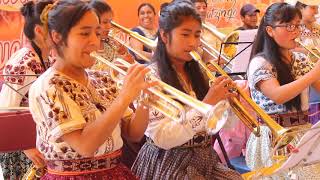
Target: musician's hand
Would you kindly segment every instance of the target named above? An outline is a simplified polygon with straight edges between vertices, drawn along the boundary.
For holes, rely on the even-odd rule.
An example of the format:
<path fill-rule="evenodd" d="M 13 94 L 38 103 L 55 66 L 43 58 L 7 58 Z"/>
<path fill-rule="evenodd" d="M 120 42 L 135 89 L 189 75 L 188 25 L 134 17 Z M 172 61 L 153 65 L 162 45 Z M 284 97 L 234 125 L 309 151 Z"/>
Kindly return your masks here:
<path fill-rule="evenodd" d="M 128 52 L 127 48 L 125 46 L 121 45 L 119 45 L 118 48 L 117 52 L 119 55 L 123 55 Z"/>
<path fill-rule="evenodd" d="M 130 102 L 131 102 L 144 90 L 157 84 L 156 82 L 146 82 L 145 79 L 146 75 L 150 70 L 150 69 L 141 64 L 134 64 L 128 69 L 127 74 L 125 78 L 124 82 L 120 95 L 126 96 Z"/>
<path fill-rule="evenodd" d="M 44 156 L 42 155 L 40 151 L 39 151 L 35 148 L 26 150 L 23 151 L 26 155 L 34 164 L 37 168 L 40 168 L 45 166 L 46 164 Z"/>
<path fill-rule="evenodd" d="M 228 98 L 237 96 L 238 95 L 234 92 L 232 92 L 232 89 L 236 86 L 234 82 L 231 79 L 224 76 L 220 76 L 213 81 L 211 86 L 208 92 L 203 101 L 203 102 L 214 105 L 220 101 Z"/>

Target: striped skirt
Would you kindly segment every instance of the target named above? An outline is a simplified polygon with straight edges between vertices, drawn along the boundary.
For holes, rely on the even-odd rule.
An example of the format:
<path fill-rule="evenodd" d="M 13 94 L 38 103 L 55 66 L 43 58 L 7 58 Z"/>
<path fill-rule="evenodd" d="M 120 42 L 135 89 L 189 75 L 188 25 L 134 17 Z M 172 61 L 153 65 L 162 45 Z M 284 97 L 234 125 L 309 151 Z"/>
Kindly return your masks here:
<path fill-rule="evenodd" d="M 121 164 L 120 164 L 115 167 L 111 169 L 94 173 L 90 173 L 78 175 L 64 175 L 52 174 L 48 173 L 44 175 L 41 179 L 42 180 L 136 180 L 137 178 L 138 177 L 134 176 L 130 169 L 125 166 Z"/>
<path fill-rule="evenodd" d="M 175 148 L 168 150 L 161 149 L 151 143 L 147 142 L 141 149 L 134 164 L 133 163 L 132 171 L 139 177 L 143 180 L 159 180 L 172 179 L 181 180 L 195 179 L 199 180 L 203 179 L 232 180 L 242 179 L 239 173 L 224 166 L 220 161 L 219 157 L 210 144 L 204 146 L 184 148 Z"/>
<path fill-rule="evenodd" d="M 117 150 L 117 151 L 107 154 L 101 156 L 82 159 L 70 160 L 50 160 L 47 162 L 47 166 L 48 172 L 40 179 L 47 180 L 106 180 L 136 180 L 137 178 L 130 170 L 130 169 L 123 165 L 120 161 L 121 150 Z"/>

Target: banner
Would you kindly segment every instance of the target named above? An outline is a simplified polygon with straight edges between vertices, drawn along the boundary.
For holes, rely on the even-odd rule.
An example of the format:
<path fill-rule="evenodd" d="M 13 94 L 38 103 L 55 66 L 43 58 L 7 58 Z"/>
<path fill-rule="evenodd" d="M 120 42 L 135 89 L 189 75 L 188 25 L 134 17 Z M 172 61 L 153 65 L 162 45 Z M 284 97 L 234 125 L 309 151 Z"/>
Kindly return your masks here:
<path fill-rule="evenodd" d="M 22 47 L 24 39 L 25 39 L 22 32 L 23 24 L 23 18 L 20 14 L 19 10 L 22 5 L 29 0 L 0 0 L 0 72 L 3 68 L 5 63 L 14 52 Z M 276 0 L 208 0 L 208 7 L 207 20 L 219 28 L 228 29 L 233 29 L 241 25 L 241 22 L 239 12 L 243 4 L 248 3 L 255 4 L 257 8 L 261 10 L 262 15 L 265 9 L 265 8 Z M 171 2 L 167 0 L 107 0 L 108 4 L 110 4 L 114 12 L 114 19 L 117 23 L 130 28 L 136 26 L 138 23 L 138 14 L 137 10 L 139 5 L 144 2 L 151 3 L 155 8 L 158 15 L 160 5 L 165 2 Z"/>

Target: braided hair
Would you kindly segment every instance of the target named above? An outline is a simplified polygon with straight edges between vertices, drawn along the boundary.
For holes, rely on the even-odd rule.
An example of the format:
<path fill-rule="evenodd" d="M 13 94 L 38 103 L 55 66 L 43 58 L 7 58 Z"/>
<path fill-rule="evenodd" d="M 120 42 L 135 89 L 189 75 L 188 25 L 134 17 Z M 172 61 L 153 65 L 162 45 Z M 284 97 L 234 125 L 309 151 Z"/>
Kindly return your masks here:
<path fill-rule="evenodd" d="M 20 10 L 21 13 L 24 17 L 24 24 L 23 31 L 25 36 L 30 40 L 32 48 L 34 49 L 40 59 L 42 65 L 44 69 L 47 69 L 43 59 L 41 50 L 36 44 L 34 41 L 35 37 L 35 33 L 34 28 L 35 30 L 36 25 L 43 25 L 40 19 L 42 12 L 45 8 L 48 5 L 53 3 L 53 1 L 51 0 L 47 0 L 43 1 L 40 1 L 36 3 L 32 1 L 26 2 Z"/>

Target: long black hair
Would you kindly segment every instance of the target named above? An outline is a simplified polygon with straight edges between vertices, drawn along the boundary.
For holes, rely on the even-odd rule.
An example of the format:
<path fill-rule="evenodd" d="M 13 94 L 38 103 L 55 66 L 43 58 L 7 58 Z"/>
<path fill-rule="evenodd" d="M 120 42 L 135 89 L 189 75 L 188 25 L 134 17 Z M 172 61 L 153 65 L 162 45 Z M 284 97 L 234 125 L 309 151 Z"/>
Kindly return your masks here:
<path fill-rule="evenodd" d="M 161 30 L 165 33 L 169 35 L 169 42 L 171 43 L 172 36 L 171 31 L 181 25 L 185 19 L 190 17 L 194 19 L 201 24 L 201 19 L 193 7 L 191 2 L 187 1 L 179 1 L 179 3 L 173 2 L 168 5 L 162 9 L 160 13 L 159 24 L 159 30 Z M 158 31 L 158 42 L 156 50 L 154 54 L 153 59 L 157 64 L 161 80 L 178 89 L 181 91 L 185 92 L 185 91 L 180 83 L 176 72 L 173 67 L 168 55 L 165 44 L 161 38 Z M 209 86 L 205 79 L 197 62 L 193 60 L 192 61 L 186 62 L 184 68 L 186 72 L 188 77 L 191 81 L 193 90 L 194 90 L 198 99 L 202 100 L 208 92 Z"/>
<path fill-rule="evenodd" d="M 110 12 L 112 12 L 112 8 L 103 0 L 92 0 L 91 2 L 90 0 L 90 5 L 94 8 L 99 16 L 100 16 L 105 13 Z"/>
<path fill-rule="evenodd" d="M 140 12 L 140 10 L 145 6 L 149 7 L 155 15 L 156 13 L 154 6 L 149 3 L 143 3 L 141 4 L 140 4 L 137 11 L 139 16 Z"/>
<path fill-rule="evenodd" d="M 261 21 L 258 31 L 257 36 L 253 45 L 250 60 L 256 56 L 261 56 L 265 58 L 276 70 L 277 74 L 277 80 L 279 81 L 280 85 L 284 85 L 290 83 L 294 81 L 294 77 L 290 72 L 290 67 L 283 61 L 281 59 L 280 47 L 271 36 L 267 33 L 266 28 L 268 26 L 273 26 L 277 23 L 287 23 L 293 20 L 297 16 L 301 18 L 301 13 L 298 9 L 293 6 L 286 3 L 275 3 L 267 8 L 266 12 Z M 301 110 L 301 102 L 300 95 L 299 95 L 285 103 L 284 104 L 287 109 L 290 110 L 294 107 L 298 110 Z"/>
<path fill-rule="evenodd" d="M 41 50 L 36 44 L 34 41 L 35 36 L 35 32 L 34 30 L 37 24 L 38 25 L 43 25 L 41 22 L 40 18 L 41 14 L 44 9 L 48 4 L 52 4 L 54 2 L 51 0 L 47 0 L 43 1 L 40 1 L 36 3 L 32 1 L 26 2 L 20 10 L 21 13 L 24 17 L 25 22 L 24 23 L 23 31 L 25 36 L 31 41 L 31 45 L 32 47 L 35 51 L 40 59 L 41 62 L 44 69 L 47 69 L 43 59 Z"/>
<path fill-rule="evenodd" d="M 49 32 L 55 31 L 61 35 L 62 36 L 62 40 L 61 41 L 57 43 L 53 42 L 54 45 L 57 50 L 58 54 L 62 57 L 63 57 L 61 46 L 64 44 L 67 45 L 67 38 L 72 27 L 74 27 L 81 19 L 87 12 L 92 11 L 97 14 L 96 10 L 91 7 L 88 2 L 83 1 L 79 0 L 59 0 L 53 9 L 49 11 L 48 16 L 48 26 Z"/>

